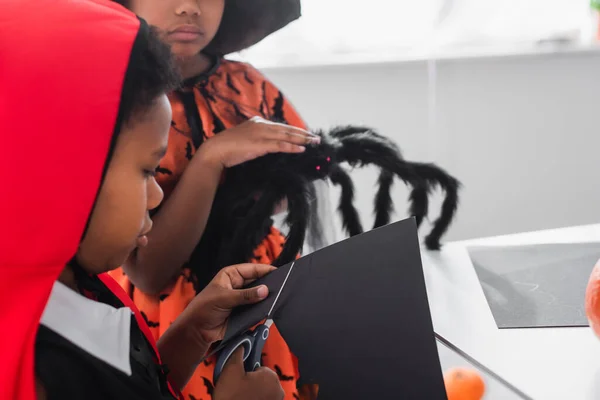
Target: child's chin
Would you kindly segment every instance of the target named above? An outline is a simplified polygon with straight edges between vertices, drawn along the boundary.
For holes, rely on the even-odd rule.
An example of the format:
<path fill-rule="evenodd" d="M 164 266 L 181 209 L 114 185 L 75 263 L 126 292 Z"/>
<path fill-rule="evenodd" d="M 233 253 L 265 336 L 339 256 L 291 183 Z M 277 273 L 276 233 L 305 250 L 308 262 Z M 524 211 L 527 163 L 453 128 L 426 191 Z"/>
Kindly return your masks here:
<path fill-rule="evenodd" d="M 180 58 L 185 59 L 193 57 L 199 54 L 205 46 L 199 44 L 193 43 L 171 43 L 171 49 L 176 58 Z"/>
<path fill-rule="evenodd" d="M 128 258 L 128 260 L 133 260 L 137 259 L 138 251 L 139 251 L 139 247 L 135 247 L 130 254 Z"/>
<path fill-rule="evenodd" d="M 137 260 L 138 250 L 140 248 L 136 247 L 135 247 L 128 255 L 124 261 L 123 264 L 126 263 L 131 264 L 135 264 L 136 260 Z"/>

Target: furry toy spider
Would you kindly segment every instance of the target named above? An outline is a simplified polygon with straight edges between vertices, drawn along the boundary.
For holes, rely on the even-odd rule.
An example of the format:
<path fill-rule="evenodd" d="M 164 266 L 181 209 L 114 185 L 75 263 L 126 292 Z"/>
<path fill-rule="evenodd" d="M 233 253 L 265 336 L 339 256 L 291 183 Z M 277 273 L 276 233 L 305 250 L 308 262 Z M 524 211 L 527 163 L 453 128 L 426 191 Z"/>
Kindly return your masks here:
<path fill-rule="evenodd" d="M 440 240 L 452 221 L 458 204 L 459 181 L 433 164 L 412 162 L 404 160 L 398 147 L 390 140 L 367 127 L 355 126 L 336 127 L 327 134 L 321 131 L 316 132 L 321 138 L 321 145 L 307 147 L 303 154 L 270 154 L 228 169 L 224 184 L 218 189 L 204 235 L 191 257 L 189 264 L 197 280 L 197 289 L 202 289 L 222 267 L 249 261 L 253 256 L 253 251 L 267 234 L 272 223 L 270 217 L 276 205 L 286 198 L 288 202 L 288 213 L 285 222 L 290 229 L 280 256 L 272 264 L 276 266 L 281 266 L 293 260 L 302 248 L 311 212 L 311 181 L 327 179 L 342 189 L 338 210 L 341 215 L 345 231 L 351 236 L 362 233 L 363 229 L 358 213 L 353 204 L 354 196 L 354 185 L 348 173 L 342 168 L 341 163 L 345 162 L 354 167 L 372 164 L 380 168 L 378 183 L 379 187 L 375 199 L 375 228 L 389 223 L 393 207 L 390 190 L 396 176 L 412 187 L 410 198 L 410 215 L 414 216 L 419 227 L 428 212 L 428 196 L 436 185 L 446 192 L 439 218 L 434 221 L 432 231 L 424 238 L 427 249 L 436 250 L 440 249 Z"/>

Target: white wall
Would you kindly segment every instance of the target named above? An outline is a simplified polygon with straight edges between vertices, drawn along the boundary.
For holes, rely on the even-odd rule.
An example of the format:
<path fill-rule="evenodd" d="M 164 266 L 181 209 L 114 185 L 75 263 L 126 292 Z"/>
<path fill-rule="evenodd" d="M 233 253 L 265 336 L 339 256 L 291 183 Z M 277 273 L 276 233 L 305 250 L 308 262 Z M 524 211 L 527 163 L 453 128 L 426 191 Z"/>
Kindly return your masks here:
<path fill-rule="evenodd" d="M 428 97 L 428 71 L 426 62 L 395 63 L 304 68 L 268 69 L 263 72 L 282 88 L 312 128 L 326 128 L 336 124 L 361 123 L 375 127 L 398 142 L 406 158 L 437 163 L 459 178 L 464 184 L 459 214 L 446 239 L 454 240 L 522 231 L 599 222 L 600 216 L 600 53 L 590 53 L 447 60 L 436 63 L 435 124 L 429 122 L 428 111 L 432 97 Z M 364 221 L 370 225 L 376 170 L 370 169 L 352 172 L 358 191 L 357 203 Z M 399 211 L 397 218 L 405 217 L 407 190 L 400 181 L 394 191 Z M 333 192 L 331 201 L 337 201 L 337 193 Z"/>

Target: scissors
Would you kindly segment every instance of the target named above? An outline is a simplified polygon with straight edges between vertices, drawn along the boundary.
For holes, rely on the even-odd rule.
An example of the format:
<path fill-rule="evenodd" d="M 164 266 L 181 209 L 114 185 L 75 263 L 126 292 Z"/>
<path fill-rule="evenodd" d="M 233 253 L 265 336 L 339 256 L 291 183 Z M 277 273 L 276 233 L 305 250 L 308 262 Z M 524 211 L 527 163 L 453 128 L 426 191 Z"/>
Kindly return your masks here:
<path fill-rule="evenodd" d="M 295 262 L 293 262 L 283 282 L 267 315 L 265 322 L 259 325 L 252 330 L 245 333 L 231 340 L 229 344 L 220 351 L 215 367 L 213 377 L 213 384 L 216 384 L 222 372 L 224 367 L 233 353 L 241 346 L 244 352 L 243 358 L 245 371 L 250 372 L 254 371 L 261 366 L 262 351 L 270 332 L 270 328 L 273 323 L 272 313 L 282 291 L 294 266 Z"/>

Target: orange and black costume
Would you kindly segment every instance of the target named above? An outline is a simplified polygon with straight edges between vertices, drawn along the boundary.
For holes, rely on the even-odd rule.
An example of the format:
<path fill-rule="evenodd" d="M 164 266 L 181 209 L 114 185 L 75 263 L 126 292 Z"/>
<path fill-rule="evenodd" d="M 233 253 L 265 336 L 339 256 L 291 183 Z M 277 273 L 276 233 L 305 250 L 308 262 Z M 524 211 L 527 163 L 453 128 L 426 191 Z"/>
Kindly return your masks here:
<path fill-rule="evenodd" d="M 284 121 L 291 125 L 306 129 L 305 124 L 292 106 L 278 89 L 258 71 L 248 64 L 226 60 L 220 55 L 241 49 L 280 28 L 299 16 L 299 2 L 293 0 L 279 1 L 259 1 L 265 6 L 277 3 L 279 20 L 250 23 L 245 17 L 241 30 L 234 35 L 227 33 L 239 18 L 233 7 L 246 8 L 245 2 L 227 2 L 223 21 L 215 40 L 207 50 L 214 54 L 213 67 L 205 73 L 187 80 L 181 89 L 169 94 L 173 112 L 173 119 L 170 131 L 168 151 L 157 172 L 157 180 L 165 192 L 165 199 L 171 194 L 198 148 L 206 140 L 226 129 L 233 127 L 255 116 Z M 154 336 L 158 339 L 195 296 L 194 278 L 189 268 L 184 266 L 180 278 L 157 296 L 151 296 L 134 287 L 121 269 L 110 273 L 130 295 L 145 317 Z M 313 398 L 316 388 L 307 386 L 298 389 L 299 373 L 296 360 L 275 326 L 264 347 L 263 364 L 277 372 L 286 394 L 285 399 Z M 209 359 L 199 366 L 183 393 L 186 399 L 211 399 L 214 359 Z M 280 254 L 285 238 L 274 226 L 267 226 L 261 244 L 255 249 L 254 258 L 248 262 L 270 263 Z M 270 14 L 264 10 L 260 10 L 261 15 Z M 255 32 L 244 36 L 243 32 Z"/>

